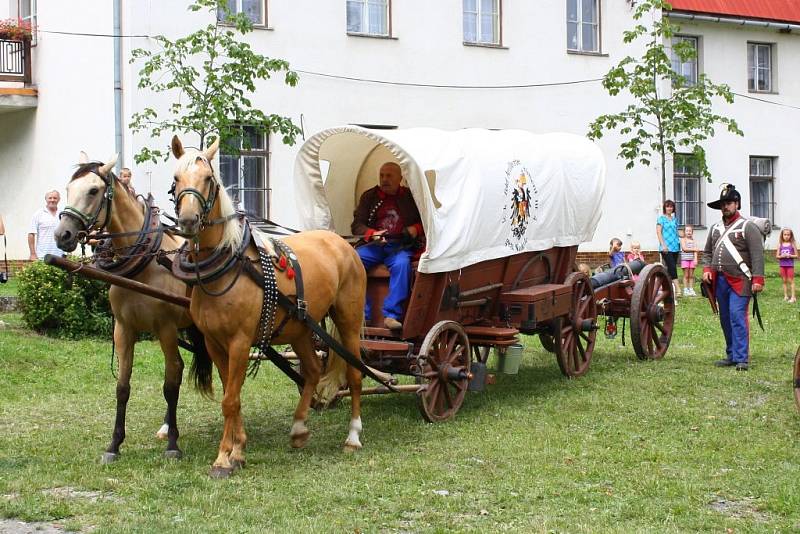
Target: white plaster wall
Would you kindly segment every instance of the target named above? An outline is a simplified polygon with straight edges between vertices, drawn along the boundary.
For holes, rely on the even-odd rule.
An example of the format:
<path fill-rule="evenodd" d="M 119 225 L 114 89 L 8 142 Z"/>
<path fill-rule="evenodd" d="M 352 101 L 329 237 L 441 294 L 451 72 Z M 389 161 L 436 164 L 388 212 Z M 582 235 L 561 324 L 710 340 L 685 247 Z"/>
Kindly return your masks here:
<path fill-rule="evenodd" d="M 566 54 L 565 2 L 503 1 L 503 49 L 472 47 L 462 45 L 461 0 L 406 0 L 393 2 L 393 40 L 346 36 L 345 0 L 269 0 L 269 29 L 257 29 L 246 38 L 258 53 L 289 60 L 293 69 L 365 79 L 443 85 L 501 85 L 550 83 L 600 78 L 626 54 L 638 55 L 639 50 L 621 43 L 622 31 L 632 26 L 630 4 L 625 0 L 602 1 L 602 56 Z M 336 79 L 301 73 L 297 88 L 284 87 L 281 76 L 260 84 L 251 101 L 266 112 L 288 115 L 299 125 L 302 116 L 306 137 L 326 127 L 347 123 L 393 124 L 402 127 L 427 126 L 448 129 L 468 127 L 521 128 L 536 132 L 565 131 L 585 135 L 588 123 L 600 114 L 622 110 L 628 103 L 625 96 L 609 98 L 599 83 L 506 89 L 455 89 L 399 86 Z M 23 177 L 24 187 L 0 198 L 0 210 L 16 228 L 26 223 L 50 183 L 62 189 L 80 148 L 101 159 L 113 152 L 113 39 L 42 34 L 34 55 L 35 74 L 41 95 L 37 111 L 0 116 L 0 183 L 5 191 Z M 706 147 L 715 183 L 708 186 L 707 198 L 716 197 L 720 180 L 739 184 L 748 206 L 748 155 L 777 155 L 778 223 L 800 227 L 788 199 L 797 194 L 794 176 L 800 169 L 792 150 L 798 111 L 740 99 L 732 106 L 722 105 L 718 110 L 737 119 L 747 135 L 742 139 L 721 131 Z M 609 175 L 604 214 L 593 241 L 581 250 L 605 250 L 611 236 L 641 241 L 645 250 L 657 247 L 654 224 L 660 206 L 660 173 L 657 167 L 626 170 L 617 156 L 620 138 L 612 134 L 598 142 L 606 157 Z M 776 42 L 780 93 L 764 98 L 791 103 L 800 102 L 800 80 L 796 74 L 798 36 L 724 25 L 685 23 L 683 33 L 703 35 L 702 64 L 713 81 L 728 83 L 737 92 L 746 93 L 746 40 Z M 209 14 L 186 12 L 187 1 L 123 0 L 123 35 L 164 35 L 174 39 L 214 20 Z M 112 2 L 97 0 L 75 1 L 39 0 L 40 28 L 112 33 Z M 153 191 L 160 205 L 167 207 L 167 193 L 172 177 L 172 162 L 135 165 L 131 156 L 144 145 L 167 148 L 170 134 L 153 141 L 145 134 L 132 135 L 125 127 L 123 162 L 132 167 L 137 192 Z M 296 147 L 283 147 L 278 136 L 271 137 L 272 218 L 291 227 L 297 223 L 291 178 Z M 123 107 L 126 125 L 132 113 L 149 105 L 163 111 L 179 95 L 157 95 L 137 89 L 139 64 L 123 64 Z M 136 47 L 154 47 L 153 39 L 126 36 L 122 41 L 124 58 Z M 25 257 L 24 234 L 9 244 L 12 257 Z M 186 145 L 197 145 L 197 139 L 184 139 Z M 708 222 L 717 214 L 709 209 Z"/>
<path fill-rule="evenodd" d="M 8 240 L 8 254 L 10 258 L 28 258 L 27 233 L 33 212 L 44 206 L 45 191 L 58 189 L 62 196 L 61 209 L 65 204 L 65 186 L 74 169 L 80 150 L 86 150 L 91 157 L 104 158 L 114 152 L 113 83 L 113 44 L 109 38 L 93 38 L 40 33 L 33 54 L 33 82 L 39 90 L 37 109 L 0 115 L 0 209 L 5 221 Z M 96 33 L 112 33 L 111 2 L 100 0 L 38 0 L 40 28 L 44 30 Z"/>

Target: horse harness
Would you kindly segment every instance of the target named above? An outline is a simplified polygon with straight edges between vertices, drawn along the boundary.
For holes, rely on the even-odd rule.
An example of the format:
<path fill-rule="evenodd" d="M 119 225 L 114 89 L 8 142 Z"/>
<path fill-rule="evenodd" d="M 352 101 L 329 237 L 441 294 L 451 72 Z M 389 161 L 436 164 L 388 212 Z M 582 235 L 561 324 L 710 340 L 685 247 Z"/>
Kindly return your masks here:
<path fill-rule="evenodd" d="M 128 232 L 106 235 L 95 250 L 95 267 L 117 276 L 131 278 L 141 273 L 154 258 L 159 255 L 163 237 L 164 228 L 159 219 L 160 211 L 155 205 L 151 194 L 145 200 L 145 217 L 142 229 L 138 232 Z M 122 235 L 138 235 L 137 239 L 134 244 L 121 250 L 113 248 L 111 238 L 124 236 Z"/>
<path fill-rule="evenodd" d="M 271 361 L 299 386 L 303 387 L 304 379 L 294 368 L 289 361 L 271 346 L 270 341 L 279 336 L 283 329 L 290 320 L 295 319 L 305 324 L 347 363 L 391 390 L 396 391 L 393 386 L 375 373 L 322 328 L 307 312 L 301 267 L 296 255 L 286 243 L 278 239 L 270 238 L 275 254 L 271 254 L 265 246 L 260 246 L 250 230 L 247 220 L 243 219 L 243 239 L 239 247 L 234 251 L 229 248 L 215 251 L 207 258 L 197 262 L 190 260 L 188 242 L 181 248 L 172 264 L 172 271 L 175 276 L 190 286 L 198 285 L 203 291 L 212 296 L 221 296 L 231 289 L 243 271 L 264 291 L 255 346 Z M 275 269 L 284 272 L 289 280 L 294 280 L 296 293 L 294 301 L 278 290 Z M 231 282 L 221 292 L 210 292 L 204 285 L 218 279 L 238 266 L 238 271 Z M 258 260 L 250 259 L 244 254 L 251 243 L 255 246 L 259 256 Z M 279 325 L 274 324 L 278 305 L 287 312 Z M 253 266 L 256 261 L 260 264 L 261 273 Z"/>

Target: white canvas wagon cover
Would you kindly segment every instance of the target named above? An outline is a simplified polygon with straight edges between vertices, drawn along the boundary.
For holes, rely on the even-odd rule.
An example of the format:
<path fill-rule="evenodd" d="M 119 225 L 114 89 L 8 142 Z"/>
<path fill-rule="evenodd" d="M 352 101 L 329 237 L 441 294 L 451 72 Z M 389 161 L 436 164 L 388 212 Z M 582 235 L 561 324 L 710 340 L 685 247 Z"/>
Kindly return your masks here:
<path fill-rule="evenodd" d="M 481 261 L 504 257 L 525 251 L 541 251 L 557 246 L 572 246 L 591 240 L 600 218 L 605 184 L 605 166 L 600 150 L 584 137 L 562 133 L 536 135 L 526 131 L 469 129 L 449 131 L 426 128 L 387 130 L 370 130 L 354 126 L 342 126 L 321 131 L 305 141 L 296 158 L 294 178 L 300 217 L 306 229 L 330 229 L 342 235 L 349 235 L 354 211 L 361 193 L 376 185 L 379 167 L 388 160 L 398 163 L 420 212 L 428 246 L 420 259 L 418 270 L 424 273 L 444 272 L 459 269 Z"/>

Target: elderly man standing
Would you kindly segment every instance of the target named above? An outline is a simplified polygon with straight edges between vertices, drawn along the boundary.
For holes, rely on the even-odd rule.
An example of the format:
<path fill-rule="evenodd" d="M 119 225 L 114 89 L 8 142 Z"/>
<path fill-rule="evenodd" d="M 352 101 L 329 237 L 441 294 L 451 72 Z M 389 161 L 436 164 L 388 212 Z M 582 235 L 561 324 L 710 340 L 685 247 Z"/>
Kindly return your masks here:
<path fill-rule="evenodd" d="M 389 292 L 383 304 L 384 325 L 388 328 L 396 330 L 402 328 L 403 305 L 409 296 L 412 271 L 411 266 L 413 256 L 422 243 L 423 231 L 420 215 L 410 191 L 401 185 L 402 175 L 400 166 L 392 161 L 381 165 L 379 173 L 379 185 L 368 190 L 362 194 L 355 212 L 351 229 L 354 235 L 363 235 L 363 244 L 356 249 L 367 270 L 383 262 L 390 271 Z M 371 305 L 367 299 L 365 314 L 368 321 L 371 316 Z"/>
<path fill-rule="evenodd" d="M 718 304 L 720 320 L 726 343 L 726 357 L 714 363 L 720 367 L 735 366 L 737 370 L 747 371 L 749 363 L 749 328 L 748 311 L 750 299 L 764 288 L 764 269 L 763 238 L 760 230 L 753 222 L 743 218 L 739 213 L 741 198 L 739 193 L 731 184 L 724 184 L 719 200 L 709 203 L 709 207 L 722 210 L 722 221 L 710 228 L 703 255 L 704 270 L 703 281 L 712 285 Z"/>
<path fill-rule="evenodd" d="M 59 256 L 65 255 L 57 246 L 54 237 L 54 230 L 58 224 L 58 206 L 60 199 L 60 195 L 58 191 L 53 190 L 48 192 L 45 196 L 46 206 L 35 213 L 32 220 L 28 235 L 28 242 L 30 254 L 30 260 L 43 259 L 46 254 L 51 254 Z"/>

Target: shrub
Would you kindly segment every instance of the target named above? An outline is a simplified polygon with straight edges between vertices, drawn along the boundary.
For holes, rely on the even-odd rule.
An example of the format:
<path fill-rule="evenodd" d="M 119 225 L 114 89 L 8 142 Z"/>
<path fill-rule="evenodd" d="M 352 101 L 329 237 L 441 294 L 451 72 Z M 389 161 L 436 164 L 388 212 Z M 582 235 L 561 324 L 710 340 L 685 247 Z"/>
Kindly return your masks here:
<path fill-rule="evenodd" d="M 100 282 L 89 280 L 77 275 L 72 275 L 58 268 L 47 265 L 42 262 L 34 262 L 20 272 L 18 296 L 23 319 L 27 326 L 38 332 L 59 337 L 73 338 L 88 337 L 110 337 L 112 330 L 112 321 L 107 286 Z"/>

